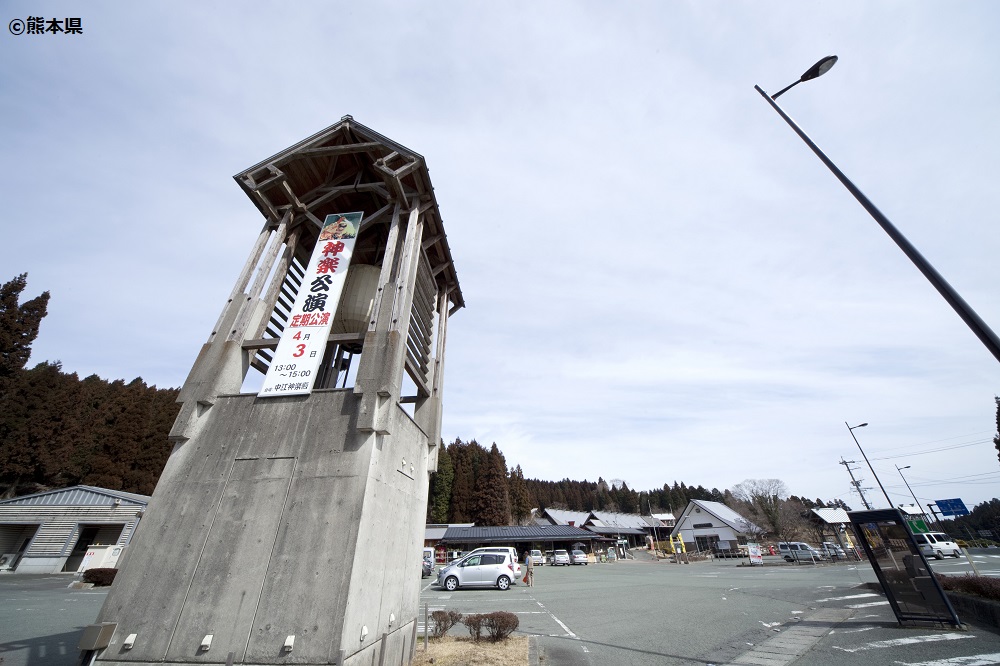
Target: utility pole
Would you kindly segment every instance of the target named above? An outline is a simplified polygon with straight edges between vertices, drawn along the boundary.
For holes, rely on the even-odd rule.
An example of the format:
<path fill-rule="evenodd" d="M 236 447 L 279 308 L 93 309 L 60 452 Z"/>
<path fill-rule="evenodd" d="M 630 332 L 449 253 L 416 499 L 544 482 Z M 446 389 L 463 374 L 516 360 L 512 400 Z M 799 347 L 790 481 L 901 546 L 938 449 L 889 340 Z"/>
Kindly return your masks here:
<path fill-rule="evenodd" d="M 872 508 L 869 504 L 864 494 L 863 489 L 861 486 L 861 480 L 856 480 L 853 474 L 853 468 L 848 467 L 851 464 L 856 464 L 856 461 L 846 461 L 842 458 L 839 464 L 844 465 L 852 480 L 852 484 L 858 492 L 862 502 L 867 510 L 871 510 Z"/>

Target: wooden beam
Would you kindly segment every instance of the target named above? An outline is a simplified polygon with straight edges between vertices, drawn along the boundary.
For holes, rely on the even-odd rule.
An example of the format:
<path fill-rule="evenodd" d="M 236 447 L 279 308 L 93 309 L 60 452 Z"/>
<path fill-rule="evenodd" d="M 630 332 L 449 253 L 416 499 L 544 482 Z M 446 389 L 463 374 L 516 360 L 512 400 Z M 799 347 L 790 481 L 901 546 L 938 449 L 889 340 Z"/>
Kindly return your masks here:
<path fill-rule="evenodd" d="M 305 149 L 299 151 L 295 154 L 303 156 L 337 156 L 345 154 L 364 152 L 373 152 L 384 146 L 377 142 L 364 142 L 362 143 L 357 143 Z"/>

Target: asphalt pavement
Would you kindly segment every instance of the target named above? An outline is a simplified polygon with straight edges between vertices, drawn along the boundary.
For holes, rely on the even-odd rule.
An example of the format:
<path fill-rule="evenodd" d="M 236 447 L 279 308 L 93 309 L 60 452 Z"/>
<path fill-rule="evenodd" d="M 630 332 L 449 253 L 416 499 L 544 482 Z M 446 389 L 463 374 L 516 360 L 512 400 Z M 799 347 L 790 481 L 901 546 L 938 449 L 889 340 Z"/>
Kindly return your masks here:
<path fill-rule="evenodd" d="M 107 590 L 95 589 L 71 589 L 67 587 L 77 579 L 74 574 L 33 575 L 4 574 L 0 576 L 0 665 L 5 666 L 72 666 L 78 662 L 80 654 L 77 647 L 82 630 L 94 621 L 107 595 Z"/>
<path fill-rule="evenodd" d="M 640 559 L 585 566 L 536 567 L 536 587 L 530 588 L 519 582 L 510 590 L 441 590 L 429 578 L 413 583 L 421 586 L 421 606 L 469 613 L 508 610 L 520 617 L 520 632 L 534 637 L 537 661 L 547 666 L 578 665 L 752 664 L 759 666 L 844 666 L 856 664 L 922 666 L 981 666 L 1000 663 L 1000 634 L 972 626 L 969 631 L 899 628 L 884 597 L 864 586 L 876 578 L 867 562 L 793 566 L 769 557 L 770 566 L 748 567 L 733 559 L 684 565 L 656 562 L 640 554 Z M 102 589 L 69 589 L 76 576 L 0 574 L 0 662 L 4 666 L 73 666 L 78 660 L 77 642 L 84 627 L 94 622 L 108 592 Z M 1000 577 L 1000 552 L 983 550 L 972 555 L 980 574 Z M 936 572 L 957 575 L 973 570 L 965 558 L 930 562 Z M 464 633 L 461 624 L 452 633 Z"/>

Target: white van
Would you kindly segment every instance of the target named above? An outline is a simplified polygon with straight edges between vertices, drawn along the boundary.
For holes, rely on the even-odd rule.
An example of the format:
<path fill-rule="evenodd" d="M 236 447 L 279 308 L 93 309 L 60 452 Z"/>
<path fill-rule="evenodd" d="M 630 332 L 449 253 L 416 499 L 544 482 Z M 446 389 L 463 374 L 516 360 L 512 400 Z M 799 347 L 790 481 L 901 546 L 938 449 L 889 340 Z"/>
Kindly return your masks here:
<path fill-rule="evenodd" d="M 913 536 L 921 551 L 925 557 L 934 557 L 940 560 L 949 555 L 959 559 L 961 552 L 956 543 L 946 533 L 931 532 L 929 533 L 915 533 Z"/>
<path fill-rule="evenodd" d="M 778 554 L 782 556 L 787 562 L 798 561 L 804 561 L 811 562 L 826 559 L 826 557 L 823 553 L 807 543 L 803 542 L 778 542 Z"/>

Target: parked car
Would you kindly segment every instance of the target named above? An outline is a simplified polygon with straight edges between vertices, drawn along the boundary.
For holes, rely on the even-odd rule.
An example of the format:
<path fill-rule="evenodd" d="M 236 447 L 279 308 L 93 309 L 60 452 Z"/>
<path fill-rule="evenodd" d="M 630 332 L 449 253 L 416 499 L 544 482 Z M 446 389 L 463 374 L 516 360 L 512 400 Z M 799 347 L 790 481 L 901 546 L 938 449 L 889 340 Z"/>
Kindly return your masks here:
<path fill-rule="evenodd" d="M 536 549 L 530 551 L 530 556 L 534 566 L 540 566 L 544 565 L 545 559 L 541 551 Z"/>
<path fill-rule="evenodd" d="M 491 553 L 471 554 L 460 560 L 442 569 L 438 575 L 438 585 L 450 592 L 462 587 L 496 587 L 501 590 L 508 590 L 515 576 L 514 565 L 508 553 Z"/>
<path fill-rule="evenodd" d="M 426 557 L 426 554 L 422 559 L 422 572 L 421 577 L 424 578 L 429 577 L 433 573 L 434 565 L 433 560 Z"/>
<path fill-rule="evenodd" d="M 586 565 L 589 563 L 587 555 L 583 551 L 579 550 L 572 550 L 570 554 L 571 564 L 577 565 L 581 564 Z"/>
<path fill-rule="evenodd" d="M 827 556 L 809 544 L 804 542 L 778 542 L 778 552 L 787 562 L 798 561 L 805 561 L 810 562 L 819 561 L 827 558 Z"/>
<path fill-rule="evenodd" d="M 507 553 L 510 557 L 510 561 L 513 565 L 515 576 L 515 581 L 520 579 L 522 575 L 521 565 L 518 561 L 516 548 L 510 547 L 499 547 L 483 547 L 475 549 L 469 552 L 469 555 L 485 553 Z"/>
<path fill-rule="evenodd" d="M 844 550 L 840 545 L 830 542 L 821 542 L 820 549 L 827 557 L 834 558 L 846 559 L 846 554 Z"/>
<path fill-rule="evenodd" d="M 565 550 L 555 550 L 553 554 L 553 558 L 551 562 L 552 566 L 563 565 L 570 566 L 570 558 L 568 552 Z"/>
<path fill-rule="evenodd" d="M 940 560 L 949 555 L 956 558 L 961 557 L 961 552 L 958 545 L 946 533 L 933 532 L 928 533 L 917 533 L 913 535 L 921 551 L 925 557 L 934 557 Z"/>

